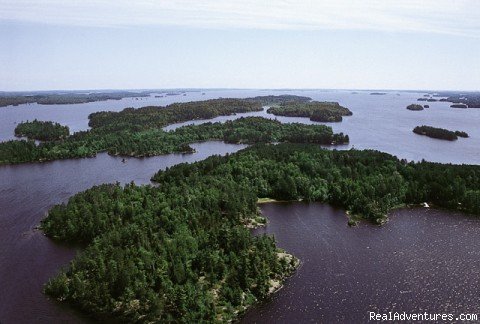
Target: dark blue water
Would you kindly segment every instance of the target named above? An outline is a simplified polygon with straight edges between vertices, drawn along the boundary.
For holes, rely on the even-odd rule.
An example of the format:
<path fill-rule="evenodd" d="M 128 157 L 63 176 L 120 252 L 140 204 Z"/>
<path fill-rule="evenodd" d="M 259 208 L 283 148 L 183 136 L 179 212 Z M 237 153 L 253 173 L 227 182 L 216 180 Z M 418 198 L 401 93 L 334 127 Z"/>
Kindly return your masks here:
<path fill-rule="evenodd" d="M 46 163 L 40 163 L 9 166 L 0 166 L 0 313 L 0 323 L 75 323 L 84 321 L 84 319 L 68 308 L 47 299 L 42 292 L 43 285 L 74 257 L 76 250 L 57 244 L 45 237 L 41 231 L 35 229 L 47 212 L 53 205 L 67 201 L 74 194 L 99 184 L 116 182 L 127 183 L 133 181 L 138 184 L 148 184 L 152 175 L 159 170 L 183 162 L 192 162 L 203 159 L 211 155 L 232 153 L 246 146 L 239 145 L 229 145 L 222 142 L 206 142 L 192 145 L 198 152 L 193 154 L 175 154 L 143 159 L 129 158 L 122 164 L 122 158 L 109 156 L 105 153 L 99 155 L 95 158 L 57 161 Z"/>
<path fill-rule="evenodd" d="M 357 227 L 348 227 L 346 214 L 342 211 L 319 203 L 274 203 L 261 205 L 262 213 L 270 220 L 267 226 L 256 231 L 257 235 L 265 233 L 274 235 L 279 246 L 301 259 L 301 266 L 280 291 L 267 301 L 249 311 L 241 322 L 247 323 L 368 323 L 368 312 L 447 313 L 458 315 L 465 313 L 478 313 L 480 262 L 480 219 L 460 214 L 427 209 L 401 209 L 390 214 L 390 222 L 381 227 L 364 223 Z"/>

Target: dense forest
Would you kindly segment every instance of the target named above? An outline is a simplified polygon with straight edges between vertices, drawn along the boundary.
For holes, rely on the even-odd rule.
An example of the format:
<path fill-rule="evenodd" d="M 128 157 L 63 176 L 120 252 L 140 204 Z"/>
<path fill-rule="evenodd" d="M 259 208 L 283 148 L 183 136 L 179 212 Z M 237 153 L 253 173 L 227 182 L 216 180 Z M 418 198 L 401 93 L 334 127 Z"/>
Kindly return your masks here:
<path fill-rule="evenodd" d="M 35 120 L 31 122 L 24 122 L 17 125 L 14 131 L 16 136 L 21 137 L 26 137 L 29 139 L 34 139 L 44 141 L 54 141 L 59 140 L 65 138 L 69 136 L 69 128 L 58 123 L 42 121 Z"/>
<path fill-rule="evenodd" d="M 382 223 L 390 209 L 406 204 L 428 202 L 441 207 L 480 215 L 480 167 L 408 162 L 384 153 L 368 150 L 333 151 L 306 144 L 279 144 L 275 145 L 257 145 L 224 157 L 214 156 L 194 164 L 180 164 L 158 173 L 153 177 L 159 186 L 113 185 L 98 186 L 72 197 L 67 204 L 54 207 L 42 223 L 42 228 L 48 236 L 61 241 L 80 242 L 88 245 L 72 262 L 70 266 L 47 284 L 45 292 L 59 300 L 66 301 L 92 314 L 113 316 L 124 321 L 197 322 L 227 321 L 235 317 L 236 312 L 267 295 L 272 280 L 280 280 L 293 270 L 295 261 L 276 249 L 274 239 L 264 236 L 254 237 L 244 228 L 249 218 L 257 217 L 256 198 L 267 197 L 282 200 L 320 201 L 339 206 L 376 223 Z"/>
<path fill-rule="evenodd" d="M 262 102 L 248 99 L 226 99 L 216 99 L 183 103 L 176 103 L 168 105 L 164 107 L 150 106 L 136 109 L 132 108 L 127 108 L 119 112 L 97 112 L 89 115 L 89 125 L 95 133 L 109 133 L 120 130 L 140 131 L 153 128 L 160 128 L 175 123 L 201 119 L 211 119 L 215 117 L 232 115 L 236 114 L 262 110 Z"/>
<path fill-rule="evenodd" d="M 110 100 L 119 100 L 123 98 L 134 97 L 148 97 L 151 91 L 145 92 L 113 91 L 115 92 L 102 92 L 80 93 L 76 92 L 56 93 L 46 93 L 40 92 L 24 94 L 20 93 L 0 93 L 0 107 L 4 107 L 10 105 L 17 106 L 21 104 L 36 103 L 45 105 L 66 104 L 75 104 L 92 102 Z"/>
<path fill-rule="evenodd" d="M 446 140 L 453 141 L 458 139 L 458 137 L 468 138 L 469 136 L 466 132 L 462 131 L 452 131 L 445 129 L 428 126 L 422 125 L 424 126 L 418 126 L 414 128 L 413 132 L 420 135 L 424 135 L 433 138 Z"/>
<path fill-rule="evenodd" d="M 208 123 L 197 125 L 189 125 L 167 132 L 158 127 L 137 132 L 132 132 L 127 129 L 110 133 L 98 134 L 94 131 L 88 132 L 78 132 L 64 140 L 60 141 L 43 142 L 37 145 L 31 140 L 11 141 L 0 143 L 0 164 L 20 163 L 70 158 L 89 157 L 95 156 L 98 152 L 105 151 L 112 155 L 143 157 L 177 152 L 190 153 L 194 151 L 188 144 L 195 142 L 211 140 L 222 140 L 229 143 L 241 143 L 250 144 L 268 142 L 314 143 L 325 145 L 334 145 L 345 144 L 349 142 L 349 136 L 342 133 L 334 134 L 331 128 L 323 125 L 307 125 L 298 123 L 284 124 L 277 121 L 258 117 L 247 117 L 221 123 Z"/>
<path fill-rule="evenodd" d="M 33 140 L 9 141 L 0 143 L 0 164 L 48 161 L 57 159 L 91 157 L 104 150 L 113 155 L 117 155 L 143 157 L 178 152 L 192 152 L 189 143 L 210 140 L 223 140 L 230 143 L 289 142 L 298 143 L 314 143 L 328 145 L 344 144 L 349 142 L 348 134 L 334 134 L 331 128 L 323 125 L 285 124 L 262 118 L 244 118 L 224 123 L 184 126 L 168 132 L 161 128 L 172 123 L 198 119 L 209 119 L 217 116 L 261 110 L 263 97 L 246 99 L 221 99 L 170 105 L 164 108 L 148 107 L 137 109 L 128 108 L 120 112 L 98 112 L 90 115 L 91 130 L 78 132 L 64 139 L 42 142 L 37 146 Z"/>
<path fill-rule="evenodd" d="M 342 122 L 342 116 L 351 116 L 352 112 L 347 108 L 341 106 L 336 102 L 301 101 L 288 101 L 269 108 L 267 112 L 275 115 L 293 117 L 306 117 L 313 121 L 324 122 Z"/>
<path fill-rule="evenodd" d="M 422 105 L 416 104 L 411 104 L 407 106 L 406 109 L 413 111 L 419 111 L 424 110 L 424 107 Z"/>

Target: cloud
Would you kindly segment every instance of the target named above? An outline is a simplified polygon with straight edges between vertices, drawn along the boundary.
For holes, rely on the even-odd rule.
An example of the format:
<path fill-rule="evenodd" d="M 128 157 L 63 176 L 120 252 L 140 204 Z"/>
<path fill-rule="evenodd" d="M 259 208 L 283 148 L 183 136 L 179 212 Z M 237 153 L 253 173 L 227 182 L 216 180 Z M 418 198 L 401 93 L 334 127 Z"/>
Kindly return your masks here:
<path fill-rule="evenodd" d="M 123 27 L 130 26 L 182 26 L 221 29 L 315 30 L 328 29 L 396 31 L 436 33 L 480 37 L 480 0 L 365 0 L 361 1 L 349 0 L 284 0 L 272 1 L 250 0 L 140 0 L 136 1 L 126 0 L 36 0 L 0 0 L 0 21 L 7 21 L 79 26 Z"/>

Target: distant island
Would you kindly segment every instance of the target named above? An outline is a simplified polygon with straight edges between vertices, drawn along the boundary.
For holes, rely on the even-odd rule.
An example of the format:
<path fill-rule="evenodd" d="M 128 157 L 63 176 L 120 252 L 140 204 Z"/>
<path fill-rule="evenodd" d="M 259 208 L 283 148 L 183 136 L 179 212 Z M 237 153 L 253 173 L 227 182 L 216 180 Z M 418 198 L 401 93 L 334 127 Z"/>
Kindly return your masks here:
<path fill-rule="evenodd" d="M 384 92 L 374 92 L 370 93 L 370 95 L 385 95 L 388 93 Z"/>
<path fill-rule="evenodd" d="M 432 95 L 435 97 L 442 97 L 437 101 L 443 102 L 450 102 L 454 104 L 449 107 L 456 108 L 480 108 L 480 92 L 469 92 L 443 91 Z M 436 101 L 438 99 L 430 98 L 429 100 L 425 98 L 419 98 L 418 101 Z"/>
<path fill-rule="evenodd" d="M 445 140 L 454 141 L 458 139 L 458 137 L 468 138 L 469 136 L 466 132 L 460 131 L 452 131 L 445 129 L 428 126 L 422 125 L 424 126 L 418 126 L 414 128 L 413 132 L 419 135 L 424 135 L 432 138 Z"/>
<path fill-rule="evenodd" d="M 454 108 L 467 108 L 469 107 L 465 104 L 453 104 L 449 107 Z"/>
<path fill-rule="evenodd" d="M 297 117 L 306 117 L 313 121 L 324 122 L 340 122 L 344 119 L 342 116 L 350 116 L 353 114 L 349 109 L 342 106 L 337 102 L 299 101 L 287 101 L 277 106 L 274 106 L 268 109 L 267 112 L 278 116 Z"/>
<path fill-rule="evenodd" d="M 277 121 L 259 117 L 241 118 L 223 123 L 208 123 L 184 126 L 171 131 L 165 131 L 161 128 L 171 124 L 201 119 L 210 119 L 216 117 L 262 110 L 265 102 L 289 102 L 296 99 L 288 95 L 272 98 L 268 96 L 242 99 L 215 99 L 203 101 L 171 104 L 165 107 L 146 107 L 137 109 L 127 108 L 120 112 L 97 112 L 89 116 L 90 130 L 78 132 L 64 137 L 68 128 L 51 122 L 37 122 L 20 125 L 18 133 L 33 139 L 42 139 L 46 140 L 38 145 L 32 140 L 13 140 L 0 143 L 0 164 L 6 164 L 49 161 L 60 159 L 91 157 L 106 150 L 110 155 L 119 156 L 145 157 L 173 153 L 190 153 L 194 151 L 189 144 L 196 142 L 211 140 L 222 140 L 229 143 L 242 143 L 247 144 L 277 142 L 302 143 L 313 143 L 327 145 L 345 144 L 349 142 L 348 135 L 333 133 L 332 128 L 324 125 L 308 125 L 297 123 L 283 124 Z M 304 101 L 303 97 L 298 97 L 298 102 Z"/>
<path fill-rule="evenodd" d="M 16 93 L 0 93 L 0 107 L 11 106 L 9 105 L 17 106 L 21 104 L 28 104 L 35 103 L 45 105 L 70 104 L 76 104 L 100 101 L 113 100 L 120 100 L 124 98 L 135 97 L 148 97 L 151 92 L 149 91 L 136 92 L 124 91 L 113 91 L 111 92 L 93 92 L 89 93 L 69 92 L 52 92 Z"/>
<path fill-rule="evenodd" d="M 424 97 L 416 99 L 418 100 L 416 101 L 421 101 L 434 102 L 441 101 L 441 100 L 434 98 L 430 95 L 426 94 L 428 95 L 424 95 Z"/>
<path fill-rule="evenodd" d="M 406 109 L 413 111 L 419 111 L 424 110 L 424 107 L 422 105 L 416 104 L 411 104 L 407 106 Z"/>
<path fill-rule="evenodd" d="M 69 136 L 69 128 L 60 124 L 49 121 L 39 121 L 35 119 L 34 121 L 30 122 L 24 122 L 17 125 L 14 131 L 16 137 L 26 137 L 30 139 L 45 141 L 54 141 L 59 140 L 65 138 Z"/>

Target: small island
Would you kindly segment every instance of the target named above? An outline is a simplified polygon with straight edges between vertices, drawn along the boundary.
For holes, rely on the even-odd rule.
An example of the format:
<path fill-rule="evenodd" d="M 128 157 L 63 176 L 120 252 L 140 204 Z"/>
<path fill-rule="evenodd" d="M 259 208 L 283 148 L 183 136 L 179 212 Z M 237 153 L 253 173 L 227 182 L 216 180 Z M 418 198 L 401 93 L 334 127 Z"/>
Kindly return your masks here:
<path fill-rule="evenodd" d="M 465 132 L 461 131 L 452 131 L 445 129 L 428 126 L 422 125 L 424 126 L 418 126 L 414 128 L 413 132 L 419 135 L 424 135 L 432 138 L 445 140 L 454 141 L 458 139 L 458 137 L 467 138 L 470 136 Z"/>
<path fill-rule="evenodd" d="M 429 105 L 425 105 L 422 107 L 426 108 L 430 108 L 430 106 Z"/>
<path fill-rule="evenodd" d="M 63 139 L 69 136 L 69 128 L 60 124 L 49 121 L 39 121 L 36 119 L 31 122 L 24 122 L 17 125 L 14 131 L 16 137 L 26 137 L 29 139 L 44 141 L 55 141 Z"/>
<path fill-rule="evenodd" d="M 385 95 L 388 93 L 384 92 L 374 92 L 370 93 L 370 95 Z"/>
<path fill-rule="evenodd" d="M 465 104 L 453 104 L 449 107 L 454 108 L 460 108 L 464 109 L 469 107 Z"/>
<path fill-rule="evenodd" d="M 416 104 L 412 104 L 406 107 L 406 109 L 413 111 L 419 111 L 424 110 L 424 107 L 422 105 Z"/>
<path fill-rule="evenodd" d="M 306 117 L 313 121 L 322 122 L 340 122 L 343 120 L 343 116 L 350 116 L 353 114 L 349 109 L 342 106 L 335 102 L 323 102 L 313 101 L 309 102 L 295 101 L 288 101 L 277 106 L 272 107 L 267 110 L 267 112 L 278 116 L 297 117 Z"/>

